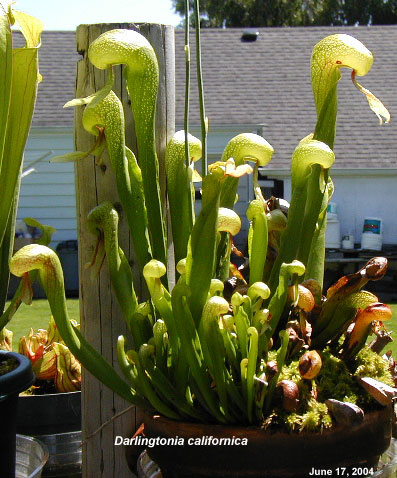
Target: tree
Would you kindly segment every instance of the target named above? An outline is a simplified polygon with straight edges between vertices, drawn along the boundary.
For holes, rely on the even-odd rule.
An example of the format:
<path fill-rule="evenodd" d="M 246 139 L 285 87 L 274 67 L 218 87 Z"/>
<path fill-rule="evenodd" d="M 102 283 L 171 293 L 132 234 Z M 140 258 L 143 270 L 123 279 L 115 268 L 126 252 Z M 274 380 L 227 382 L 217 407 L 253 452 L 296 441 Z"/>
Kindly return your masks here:
<path fill-rule="evenodd" d="M 277 26 L 320 25 L 351 25 L 392 24 L 397 23 L 397 0 L 200 0 L 201 23 L 202 27 L 244 27 Z M 173 5 L 176 12 L 183 16 L 185 0 L 173 0 Z"/>

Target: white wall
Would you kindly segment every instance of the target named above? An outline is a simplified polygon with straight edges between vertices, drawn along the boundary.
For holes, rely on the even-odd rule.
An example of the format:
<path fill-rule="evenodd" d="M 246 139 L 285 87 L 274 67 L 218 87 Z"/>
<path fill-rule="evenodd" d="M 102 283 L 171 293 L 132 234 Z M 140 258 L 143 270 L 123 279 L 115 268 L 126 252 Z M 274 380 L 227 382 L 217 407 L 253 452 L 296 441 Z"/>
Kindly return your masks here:
<path fill-rule="evenodd" d="M 380 217 L 383 221 L 383 244 L 397 244 L 397 170 L 333 170 L 331 174 L 335 187 L 335 191 L 331 201 L 337 204 L 337 212 L 341 230 L 341 237 L 350 233 L 354 234 L 356 244 L 360 243 L 364 220 L 368 217 Z M 269 173 L 269 178 L 284 179 L 284 188 L 286 199 L 291 200 L 291 180 L 283 173 Z"/>
<path fill-rule="evenodd" d="M 368 217 L 377 217 L 382 218 L 383 226 L 383 244 L 397 244 L 397 171 L 384 172 L 382 173 L 367 175 L 359 175 L 355 177 L 343 176 L 336 173 L 333 176 L 335 187 L 335 191 L 332 201 L 337 204 L 338 219 L 341 225 L 341 232 L 342 236 L 352 231 L 355 237 L 355 242 L 361 242 L 361 235 L 363 228 L 364 219 Z"/>
<path fill-rule="evenodd" d="M 52 247 L 56 247 L 59 242 L 64 240 L 77 239 L 77 230 L 74 167 L 74 163 L 49 163 L 50 157 L 60 154 L 73 151 L 73 131 L 69 129 L 31 130 L 25 151 L 24 164 L 24 169 L 28 168 L 30 164 L 48 152 L 54 151 L 50 156 L 33 165 L 35 171 L 22 179 L 21 189 L 17 219 L 22 219 L 26 217 L 32 217 L 45 224 L 51 225 L 57 229 Z"/>

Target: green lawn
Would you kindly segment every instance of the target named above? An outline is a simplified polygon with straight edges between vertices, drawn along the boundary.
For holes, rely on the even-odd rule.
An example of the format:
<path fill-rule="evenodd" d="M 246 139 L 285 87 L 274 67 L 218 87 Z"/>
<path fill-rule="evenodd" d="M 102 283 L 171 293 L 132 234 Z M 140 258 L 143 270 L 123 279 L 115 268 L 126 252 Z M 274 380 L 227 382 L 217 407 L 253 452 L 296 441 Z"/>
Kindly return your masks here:
<path fill-rule="evenodd" d="M 17 352 L 19 338 L 29 333 L 30 328 L 34 328 L 35 332 L 38 328 L 47 329 L 51 313 L 47 300 L 43 299 L 33 300 L 32 305 L 28 306 L 23 303 L 7 326 L 7 328 L 13 332 L 13 350 Z M 80 322 L 79 309 L 79 299 L 67 299 L 67 306 L 70 318 Z"/>

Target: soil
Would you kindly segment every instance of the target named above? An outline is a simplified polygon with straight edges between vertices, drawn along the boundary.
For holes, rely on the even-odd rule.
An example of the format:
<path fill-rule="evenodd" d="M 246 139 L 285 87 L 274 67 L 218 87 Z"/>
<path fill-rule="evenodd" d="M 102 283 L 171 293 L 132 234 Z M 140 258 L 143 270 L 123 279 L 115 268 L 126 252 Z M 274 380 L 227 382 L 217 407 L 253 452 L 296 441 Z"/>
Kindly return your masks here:
<path fill-rule="evenodd" d="M 0 360 L 0 376 L 4 375 L 8 373 L 17 368 L 19 363 L 18 362 L 15 358 L 6 358 L 8 359 L 4 359 Z"/>

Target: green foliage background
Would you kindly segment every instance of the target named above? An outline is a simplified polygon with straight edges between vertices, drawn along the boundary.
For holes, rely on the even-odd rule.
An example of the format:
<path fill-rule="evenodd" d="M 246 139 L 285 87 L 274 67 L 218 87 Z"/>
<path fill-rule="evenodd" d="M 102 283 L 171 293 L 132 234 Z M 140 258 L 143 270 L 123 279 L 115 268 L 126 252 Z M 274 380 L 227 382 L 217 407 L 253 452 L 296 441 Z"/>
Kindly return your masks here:
<path fill-rule="evenodd" d="M 391 0 L 225 0 L 200 0 L 201 27 L 249 27 L 272 26 L 340 25 L 348 25 L 393 24 L 397 23 L 397 0 Z M 183 19 L 185 0 L 173 0 L 174 9 Z M 192 15 L 192 24 L 194 20 Z"/>

